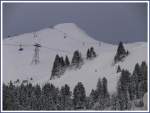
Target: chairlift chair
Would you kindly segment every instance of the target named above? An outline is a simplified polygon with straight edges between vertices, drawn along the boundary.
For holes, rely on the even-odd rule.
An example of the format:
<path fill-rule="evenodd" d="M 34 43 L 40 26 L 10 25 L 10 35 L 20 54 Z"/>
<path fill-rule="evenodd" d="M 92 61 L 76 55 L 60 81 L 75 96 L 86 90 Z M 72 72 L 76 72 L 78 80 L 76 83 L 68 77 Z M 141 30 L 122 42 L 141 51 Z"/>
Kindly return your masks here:
<path fill-rule="evenodd" d="M 19 45 L 19 49 L 17 50 L 22 51 L 23 51 L 23 48 L 21 44 Z"/>

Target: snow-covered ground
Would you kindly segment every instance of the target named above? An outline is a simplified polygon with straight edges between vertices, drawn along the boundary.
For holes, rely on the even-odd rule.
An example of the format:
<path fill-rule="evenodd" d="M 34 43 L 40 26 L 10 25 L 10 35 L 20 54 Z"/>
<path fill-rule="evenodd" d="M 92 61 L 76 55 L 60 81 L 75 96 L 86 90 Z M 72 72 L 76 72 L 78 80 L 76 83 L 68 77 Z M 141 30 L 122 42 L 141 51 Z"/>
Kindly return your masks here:
<path fill-rule="evenodd" d="M 82 30 L 76 25 L 72 23 L 61 24 L 57 25 L 52 28 L 48 28 L 32 33 L 28 33 L 16 36 L 9 38 L 3 40 L 3 82 L 7 83 L 11 80 L 14 81 L 18 79 L 21 80 L 28 80 L 32 77 L 33 78 L 32 82 L 35 83 L 44 84 L 47 82 L 53 83 L 55 86 L 60 87 L 65 84 L 68 84 L 72 90 L 78 81 L 83 82 L 85 87 L 87 95 L 89 94 L 92 88 L 96 89 L 96 85 L 99 77 L 100 78 L 106 77 L 108 81 L 108 89 L 110 93 L 116 92 L 116 86 L 120 73 L 116 74 L 116 69 L 119 64 L 121 68 L 127 69 L 131 72 L 133 71 L 134 67 L 137 62 L 141 63 L 143 61 L 147 61 L 147 42 L 138 42 L 134 43 L 124 44 L 125 49 L 129 50 L 130 53 L 128 57 L 124 59 L 124 61 L 114 65 L 113 63 L 113 59 L 116 53 L 117 49 L 117 45 L 108 44 L 103 42 L 100 42 L 95 40 L 89 36 Z M 83 57 L 85 62 L 81 69 L 77 70 L 70 70 L 66 71 L 64 75 L 60 78 L 52 80 L 49 80 L 50 78 L 54 59 L 57 53 L 62 56 L 68 55 L 70 62 L 72 57 L 75 50 L 81 51 Z M 42 46 L 39 52 L 39 57 L 40 63 L 36 65 L 31 63 L 34 55 L 34 44 L 39 42 Z M 98 57 L 90 61 L 85 60 L 87 49 L 91 47 L 92 45 L 98 55 Z M 19 43 L 23 45 L 23 51 L 18 51 L 19 47 Z"/>

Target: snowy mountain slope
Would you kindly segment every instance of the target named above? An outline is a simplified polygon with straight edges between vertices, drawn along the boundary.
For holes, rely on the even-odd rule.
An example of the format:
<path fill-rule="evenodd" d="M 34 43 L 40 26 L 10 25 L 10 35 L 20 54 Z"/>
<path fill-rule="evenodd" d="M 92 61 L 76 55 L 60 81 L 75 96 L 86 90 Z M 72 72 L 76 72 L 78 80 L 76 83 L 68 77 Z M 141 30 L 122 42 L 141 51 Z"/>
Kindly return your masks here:
<path fill-rule="evenodd" d="M 108 81 L 108 90 L 111 94 L 112 93 L 116 91 L 117 81 L 120 75 L 120 73 L 117 74 L 116 72 L 118 64 L 114 65 L 113 64 L 113 59 L 117 48 L 112 46 L 111 50 L 105 51 L 101 50 L 98 57 L 92 61 L 90 61 L 86 62 L 83 66 L 81 70 L 66 72 L 65 76 L 63 76 L 59 79 L 54 80 L 50 81 L 52 83 L 60 87 L 66 83 L 70 85 L 73 90 L 74 87 L 77 83 L 79 81 L 83 82 L 84 86 L 85 84 L 85 89 L 87 89 L 87 94 L 89 94 L 92 88 L 96 88 L 96 86 L 99 76 L 102 80 L 103 77 L 106 77 Z M 146 60 L 147 58 L 146 43 L 141 43 L 141 45 L 140 46 L 131 48 L 130 45 L 136 45 L 136 43 L 132 43 L 134 44 L 125 45 L 126 49 L 127 49 L 132 53 L 122 62 L 118 63 L 122 69 L 127 69 L 131 72 L 133 72 L 134 67 L 137 62 L 141 64 L 142 61 L 148 61 Z"/>
<path fill-rule="evenodd" d="M 4 65 L 4 75 L 9 77 L 4 77 L 4 82 L 7 79 L 11 80 L 10 79 L 10 74 L 12 74 L 20 78 L 21 75 L 24 79 L 29 75 L 30 77 L 33 72 L 34 72 L 35 75 L 33 75 L 31 76 L 36 76 L 36 74 L 36 73 L 41 74 L 41 73 L 43 74 L 39 76 L 39 74 L 37 77 L 46 76 L 50 76 L 50 74 L 55 55 L 57 54 L 65 56 L 65 55 L 69 55 L 71 59 L 74 50 L 78 49 L 80 48 L 84 50 L 94 43 L 97 43 L 97 41 L 93 40 L 89 42 L 91 43 L 90 45 L 88 41 L 84 46 L 86 47 L 82 47 L 83 45 L 83 41 L 87 41 L 87 40 L 81 38 L 85 35 L 87 38 L 87 35 L 83 33 L 78 33 L 77 36 L 71 35 L 73 37 L 67 36 L 65 40 L 64 37 L 64 32 L 61 32 L 55 29 L 48 28 L 37 32 L 36 35 L 39 37 L 34 37 L 34 34 L 32 33 L 25 34 L 7 39 L 4 39 L 3 43 L 4 45 L 3 51 Z M 37 42 L 40 43 L 40 44 L 45 46 L 41 48 L 40 49 L 40 65 L 31 65 L 32 57 L 33 59 L 34 50 L 34 46 L 32 46 L 32 45 Z M 17 45 L 21 44 L 25 44 L 25 46 L 23 46 L 24 50 L 22 51 L 18 51 L 19 46 L 12 46 L 7 44 L 15 44 Z M 78 28 L 76 25 L 72 24 L 66 24 L 63 26 L 72 26 L 73 30 Z M 40 73 L 36 71 L 40 69 Z M 78 41 L 78 39 L 82 40 L 82 41 Z M 15 77 L 12 77 L 12 81 L 13 79 Z M 25 67 L 20 67 L 20 66 L 24 66 Z M 68 34 L 67 31 L 66 34 Z M 35 69 L 35 73 L 34 71 Z M 21 74 L 20 72 L 21 70 Z M 22 73 L 23 71 L 23 75 Z"/>
<path fill-rule="evenodd" d="M 87 94 L 89 94 L 92 88 L 96 88 L 96 85 L 99 77 L 101 78 L 105 76 L 108 80 L 108 89 L 110 93 L 114 92 L 116 89 L 117 79 L 119 78 L 119 74 L 116 74 L 117 65 L 113 65 L 113 59 L 117 49 L 117 46 L 97 41 L 90 37 L 82 30 L 76 25 L 72 23 L 66 23 L 64 24 L 60 24 L 55 26 L 51 28 L 44 29 L 37 32 L 32 33 L 28 33 L 3 40 L 3 81 L 6 83 L 10 81 L 10 80 L 14 81 L 18 79 L 23 80 L 28 80 L 32 77 L 33 78 L 32 82 L 36 84 L 37 83 L 43 84 L 47 82 L 53 83 L 55 85 L 59 87 L 65 84 L 69 84 L 72 90 L 76 84 L 80 81 L 84 84 Z M 80 70 L 70 70 L 66 71 L 64 75 L 61 78 L 53 80 L 49 80 L 54 59 L 56 54 L 63 56 L 68 55 L 70 61 L 75 50 L 81 51 L 85 63 Z M 132 72 L 135 64 L 138 62 L 140 63 L 144 60 L 147 61 L 147 44 L 143 42 L 127 44 L 124 47 L 130 51 L 130 55 L 122 62 L 118 63 L 122 68 L 128 69 Z M 33 58 L 34 52 L 34 44 L 39 42 L 42 46 L 39 53 L 40 62 L 37 66 L 31 63 Z M 90 61 L 86 61 L 85 56 L 86 58 L 86 52 L 89 47 L 93 46 L 95 50 L 98 55 L 98 57 Z M 21 45 L 22 43 L 23 51 L 18 51 L 20 43 Z"/>

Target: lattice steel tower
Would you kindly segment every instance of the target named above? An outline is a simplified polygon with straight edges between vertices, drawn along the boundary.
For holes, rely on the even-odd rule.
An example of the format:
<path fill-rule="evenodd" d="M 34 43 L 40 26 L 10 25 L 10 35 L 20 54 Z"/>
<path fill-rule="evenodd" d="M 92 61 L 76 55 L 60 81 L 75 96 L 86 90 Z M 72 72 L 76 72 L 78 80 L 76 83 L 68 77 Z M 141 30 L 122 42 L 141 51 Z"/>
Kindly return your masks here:
<path fill-rule="evenodd" d="M 41 45 L 37 43 L 35 44 L 34 45 L 35 49 L 34 50 L 34 55 L 32 60 L 32 64 L 38 64 L 40 62 L 39 57 L 39 53 L 40 49 L 38 49 L 42 46 Z"/>

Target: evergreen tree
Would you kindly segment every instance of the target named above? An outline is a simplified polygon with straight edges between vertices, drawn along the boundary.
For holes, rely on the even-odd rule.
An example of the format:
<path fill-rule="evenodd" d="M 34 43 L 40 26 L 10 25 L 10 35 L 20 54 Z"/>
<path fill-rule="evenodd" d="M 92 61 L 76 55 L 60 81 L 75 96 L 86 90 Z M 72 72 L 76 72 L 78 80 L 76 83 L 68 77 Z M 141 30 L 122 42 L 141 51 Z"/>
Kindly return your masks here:
<path fill-rule="evenodd" d="M 89 107 L 87 108 L 92 109 L 97 100 L 97 95 L 95 94 L 97 94 L 95 90 L 93 89 L 92 88 L 89 98 Z"/>
<path fill-rule="evenodd" d="M 144 85 L 144 93 L 148 92 L 147 91 L 147 65 L 145 61 L 143 61 L 141 65 L 141 69 L 143 77 Z"/>
<path fill-rule="evenodd" d="M 104 96 L 103 93 L 104 95 L 103 90 L 103 85 L 101 79 L 99 78 L 97 83 L 97 87 L 95 92 L 96 94 L 95 93 L 96 98 L 95 96 L 96 100 L 95 104 L 94 102 L 93 109 L 96 110 L 103 110 L 104 108 L 104 104 L 103 100 Z"/>
<path fill-rule="evenodd" d="M 91 54 L 89 48 L 87 51 L 87 59 L 90 59 L 91 58 Z"/>
<path fill-rule="evenodd" d="M 129 97 L 129 93 L 128 90 L 123 90 L 121 86 L 118 85 L 118 87 L 117 92 L 118 90 L 117 94 L 118 92 L 117 98 L 117 102 L 118 104 L 117 109 L 120 110 L 127 110 L 131 109 L 131 105 Z"/>
<path fill-rule="evenodd" d="M 90 54 L 91 58 L 92 58 L 96 57 L 96 53 L 93 46 L 92 48 L 91 46 L 90 50 Z"/>
<path fill-rule="evenodd" d="M 104 77 L 102 81 L 103 86 L 103 90 L 102 93 L 103 91 L 103 96 L 104 98 L 108 98 L 109 96 L 108 90 L 107 87 L 107 79 Z"/>
<path fill-rule="evenodd" d="M 94 104 L 93 109 L 98 110 L 103 110 L 109 106 L 110 105 L 110 101 L 109 94 L 107 88 L 107 79 L 104 77 L 101 82 L 101 79 L 98 80 L 96 92 L 92 92 L 95 93 L 94 96 L 96 98 L 96 102 Z"/>
<path fill-rule="evenodd" d="M 129 51 L 127 49 L 126 54 L 129 55 Z"/>
<path fill-rule="evenodd" d="M 59 76 L 60 74 L 61 66 L 60 62 L 60 58 L 59 55 L 56 55 L 53 66 L 51 76 L 50 80 L 51 79 L 52 79 Z"/>
<path fill-rule="evenodd" d="M 39 99 L 41 95 L 42 91 L 41 92 L 41 87 L 37 84 L 35 87 L 35 88 L 34 92 L 37 99 Z"/>
<path fill-rule="evenodd" d="M 118 46 L 117 52 L 114 58 L 115 63 L 119 61 L 123 61 L 122 60 L 126 55 L 127 57 L 127 53 L 124 47 L 122 42 L 120 42 Z"/>
<path fill-rule="evenodd" d="M 139 85 L 138 80 L 138 73 L 142 73 L 140 71 L 140 67 L 138 63 L 135 65 L 135 67 L 133 73 L 131 77 L 130 86 L 129 84 L 130 89 L 129 87 L 130 99 L 132 100 L 137 98 L 138 94 L 138 83 Z"/>
<path fill-rule="evenodd" d="M 75 66 L 76 68 L 80 68 L 83 63 L 83 60 L 80 52 L 76 50 L 73 55 L 72 62 L 72 66 Z"/>
<path fill-rule="evenodd" d="M 143 78 L 142 75 L 141 69 L 139 64 L 137 63 L 135 66 L 132 77 L 130 78 L 132 78 L 133 92 L 134 98 L 140 98 L 139 91 L 139 82 L 141 82 Z"/>
<path fill-rule="evenodd" d="M 56 55 L 53 66 L 51 75 L 50 79 L 52 79 L 56 77 L 60 77 L 60 75 L 62 75 L 65 71 L 66 67 L 65 66 L 65 62 L 63 58 L 64 57 L 59 57 L 59 55 Z"/>
<path fill-rule="evenodd" d="M 112 107 L 111 105 L 111 110 L 121 110 L 120 107 L 121 109 L 118 96 L 115 94 L 114 93 L 111 97 L 111 103 Z"/>
<path fill-rule="evenodd" d="M 132 81 L 133 83 L 132 84 L 136 87 L 132 87 L 135 88 L 135 93 L 134 94 L 137 99 L 138 97 L 138 99 L 143 97 L 145 92 L 147 91 L 147 66 L 145 62 L 142 62 L 141 66 L 137 63 L 135 66 L 135 68 L 132 76 L 133 80 Z"/>
<path fill-rule="evenodd" d="M 13 81 L 10 81 L 9 86 L 6 86 L 4 83 L 3 88 L 3 110 L 15 110 L 18 106 L 15 100 L 15 96 L 14 93 L 15 87 L 12 82 Z"/>
<path fill-rule="evenodd" d="M 22 83 L 19 89 L 20 91 L 19 95 L 20 107 L 22 108 L 19 108 L 24 110 L 28 109 L 27 105 L 28 105 L 27 95 L 28 97 L 27 93 L 27 89 L 26 85 L 25 85 Z"/>
<path fill-rule="evenodd" d="M 63 85 L 60 92 L 61 98 L 61 109 L 64 110 L 71 110 L 72 109 L 72 105 L 71 94 L 70 88 L 66 83 L 64 87 Z"/>
<path fill-rule="evenodd" d="M 130 105 L 131 107 L 129 100 L 129 92 L 128 88 L 129 90 L 130 77 L 130 73 L 126 70 L 122 70 L 120 79 L 119 80 L 117 88 L 117 92 L 118 96 L 117 94 L 117 100 L 119 104 L 119 105 L 118 109 L 121 110 L 126 110 L 130 109 Z"/>
<path fill-rule="evenodd" d="M 121 72 L 121 69 L 119 65 L 118 65 L 117 69 L 117 73 Z"/>
<path fill-rule="evenodd" d="M 38 85 L 36 85 L 34 91 L 34 95 L 32 96 L 35 96 L 35 103 L 32 104 L 36 104 L 35 107 L 36 105 L 35 109 L 37 110 L 40 110 L 40 106 L 41 106 L 40 100 L 42 93 L 41 87 Z"/>
<path fill-rule="evenodd" d="M 122 55 L 126 53 L 126 51 L 125 50 L 122 42 L 120 42 L 118 47 L 117 52 L 118 55 Z"/>
<path fill-rule="evenodd" d="M 96 57 L 96 53 L 93 47 L 91 47 L 91 48 L 87 50 L 87 59 L 95 58 Z"/>
<path fill-rule="evenodd" d="M 59 60 L 61 61 L 59 61 L 61 65 L 61 67 L 64 67 L 65 66 L 65 62 L 62 56 L 61 58 L 60 56 Z"/>
<path fill-rule="evenodd" d="M 40 108 L 40 110 L 56 110 L 56 105 L 53 100 L 51 96 L 46 97 L 48 96 L 42 94 L 40 100 L 40 105 L 41 103 Z"/>
<path fill-rule="evenodd" d="M 59 91 L 57 90 L 53 84 L 50 84 L 48 83 L 44 85 L 42 89 L 42 96 L 41 100 L 42 104 L 42 108 L 44 108 L 46 110 L 56 110 L 57 108 L 58 95 Z"/>
<path fill-rule="evenodd" d="M 55 89 L 56 90 L 54 85 L 49 83 L 47 83 L 43 86 L 42 91 L 42 93 L 47 96 L 47 97 L 52 95 L 53 96 L 57 96 L 52 94 L 55 93 Z"/>
<path fill-rule="evenodd" d="M 121 84 L 121 88 L 123 92 L 124 91 L 128 90 L 130 79 L 130 72 L 126 70 L 122 70 L 120 80 L 119 80 Z"/>
<path fill-rule="evenodd" d="M 31 83 L 29 83 L 25 86 L 26 88 L 26 93 L 27 91 L 26 98 L 26 103 L 25 104 L 26 108 L 24 109 L 31 110 L 29 109 L 33 109 L 37 106 L 33 106 L 36 105 L 34 103 L 35 101 L 34 94 L 33 90 L 34 92 L 34 89 Z"/>
<path fill-rule="evenodd" d="M 66 67 L 70 66 L 70 62 L 68 56 L 66 56 L 65 59 L 65 63 Z"/>
<path fill-rule="evenodd" d="M 8 108 L 8 95 L 9 97 L 8 92 L 8 86 L 3 83 L 3 110 L 7 110 Z"/>
<path fill-rule="evenodd" d="M 98 94 L 98 98 L 100 96 L 102 96 L 103 90 L 102 82 L 100 78 L 99 77 L 97 84 L 96 93 Z"/>
<path fill-rule="evenodd" d="M 61 57 L 59 58 L 61 67 L 60 70 L 60 75 L 64 74 L 66 67 L 65 66 L 65 62 L 63 58 L 64 57 Z"/>
<path fill-rule="evenodd" d="M 92 89 L 91 93 L 90 94 L 91 101 L 94 103 L 96 102 L 98 98 L 98 94 L 96 90 Z"/>
<path fill-rule="evenodd" d="M 34 90 L 31 94 L 31 97 L 28 99 L 30 99 L 29 103 L 30 109 L 28 110 L 41 110 L 39 108 L 40 104 L 34 93 Z"/>
<path fill-rule="evenodd" d="M 85 108 L 86 104 L 86 96 L 85 89 L 82 83 L 80 81 L 75 87 L 73 93 L 73 97 L 74 109 L 87 109 Z"/>

